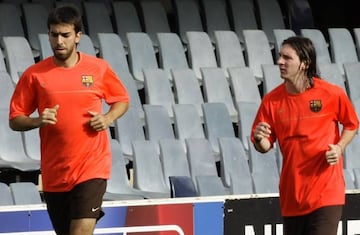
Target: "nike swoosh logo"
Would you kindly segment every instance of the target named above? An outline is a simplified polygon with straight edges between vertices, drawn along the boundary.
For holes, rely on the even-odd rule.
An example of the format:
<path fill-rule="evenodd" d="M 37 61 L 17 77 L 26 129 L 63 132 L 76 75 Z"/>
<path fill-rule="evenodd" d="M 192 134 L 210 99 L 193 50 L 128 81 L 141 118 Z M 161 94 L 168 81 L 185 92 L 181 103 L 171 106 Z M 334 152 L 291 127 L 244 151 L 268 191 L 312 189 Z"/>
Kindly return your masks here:
<path fill-rule="evenodd" d="M 91 211 L 94 212 L 98 211 L 100 208 L 101 207 L 95 207 L 97 208 L 92 208 Z"/>

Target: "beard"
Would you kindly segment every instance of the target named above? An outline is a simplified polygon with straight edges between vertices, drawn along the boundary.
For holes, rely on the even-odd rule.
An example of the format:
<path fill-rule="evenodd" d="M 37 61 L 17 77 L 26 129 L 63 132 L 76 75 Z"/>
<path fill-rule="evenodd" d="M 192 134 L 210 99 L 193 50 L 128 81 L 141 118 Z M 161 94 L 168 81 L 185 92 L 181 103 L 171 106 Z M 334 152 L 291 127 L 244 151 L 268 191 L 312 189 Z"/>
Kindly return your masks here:
<path fill-rule="evenodd" d="M 53 50 L 53 54 L 56 59 L 60 61 L 65 61 L 72 55 L 76 48 L 75 46 L 74 48 L 73 48 L 69 50 L 65 50 L 60 53 L 56 50 L 56 48 L 51 49 Z"/>

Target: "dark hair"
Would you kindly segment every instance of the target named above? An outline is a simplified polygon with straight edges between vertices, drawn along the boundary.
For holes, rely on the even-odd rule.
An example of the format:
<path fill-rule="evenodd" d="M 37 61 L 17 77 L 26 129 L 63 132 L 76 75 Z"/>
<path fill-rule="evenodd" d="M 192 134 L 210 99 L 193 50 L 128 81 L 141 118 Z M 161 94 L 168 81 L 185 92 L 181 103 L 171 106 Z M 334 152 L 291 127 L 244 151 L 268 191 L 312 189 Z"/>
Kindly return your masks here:
<path fill-rule="evenodd" d="M 80 32 L 82 29 L 82 19 L 81 15 L 79 11 L 75 6 L 69 5 L 63 5 L 65 6 L 61 6 L 54 9 L 49 13 L 47 21 L 47 25 L 48 29 L 50 29 L 50 25 L 57 24 L 63 24 L 61 23 L 69 24 L 73 24 L 76 33 Z"/>
<path fill-rule="evenodd" d="M 313 76 L 318 77 L 317 73 L 316 72 L 316 53 L 315 48 L 311 40 L 308 38 L 300 36 L 294 36 L 286 39 L 282 42 L 282 45 L 288 45 L 295 50 L 297 54 L 299 57 L 300 62 L 302 62 L 306 65 L 308 66 L 307 71 L 307 76 L 310 82 L 311 87 L 313 84 L 313 79 L 312 81 Z"/>

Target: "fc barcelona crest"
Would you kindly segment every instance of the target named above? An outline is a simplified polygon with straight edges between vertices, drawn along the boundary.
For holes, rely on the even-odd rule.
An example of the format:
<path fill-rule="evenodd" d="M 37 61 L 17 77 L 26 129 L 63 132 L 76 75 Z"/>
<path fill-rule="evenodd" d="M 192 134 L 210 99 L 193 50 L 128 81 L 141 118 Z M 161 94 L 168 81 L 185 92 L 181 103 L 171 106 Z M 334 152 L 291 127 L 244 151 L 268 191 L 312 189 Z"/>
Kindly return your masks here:
<path fill-rule="evenodd" d="M 319 112 L 322 108 L 322 104 L 321 100 L 311 100 L 310 103 L 310 110 L 313 112 Z"/>
<path fill-rule="evenodd" d="M 94 82 L 93 77 L 92 75 L 82 75 L 82 84 L 87 87 L 91 87 L 92 86 Z"/>

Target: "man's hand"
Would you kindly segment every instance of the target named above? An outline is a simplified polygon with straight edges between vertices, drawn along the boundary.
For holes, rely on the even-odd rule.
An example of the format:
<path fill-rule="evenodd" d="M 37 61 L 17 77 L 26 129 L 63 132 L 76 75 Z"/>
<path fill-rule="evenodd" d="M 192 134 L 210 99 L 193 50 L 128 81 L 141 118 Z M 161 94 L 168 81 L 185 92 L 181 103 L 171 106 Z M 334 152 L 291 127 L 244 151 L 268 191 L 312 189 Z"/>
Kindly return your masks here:
<path fill-rule="evenodd" d="M 57 112 L 59 108 L 59 105 L 56 105 L 52 108 L 45 108 L 41 114 L 40 117 L 40 126 L 49 125 L 47 124 L 51 124 L 53 125 L 57 123 Z"/>
<path fill-rule="evenodd" d="M 110 126 L 111 122 L 103 115 L 93 111 L 88 111 L 88 113 L 92 116 L 89 122 L 89 125 L 96 131 L 102 131 L 106 129 Z"/>

